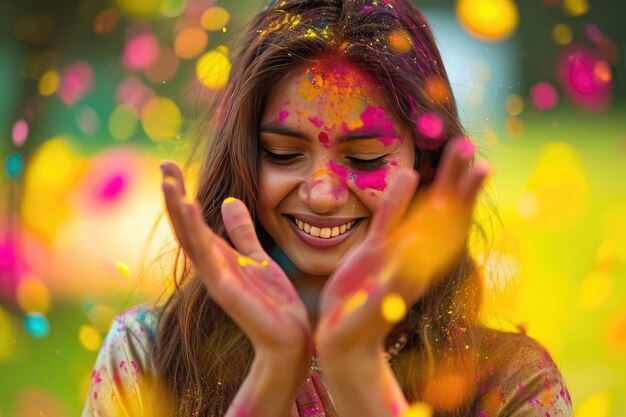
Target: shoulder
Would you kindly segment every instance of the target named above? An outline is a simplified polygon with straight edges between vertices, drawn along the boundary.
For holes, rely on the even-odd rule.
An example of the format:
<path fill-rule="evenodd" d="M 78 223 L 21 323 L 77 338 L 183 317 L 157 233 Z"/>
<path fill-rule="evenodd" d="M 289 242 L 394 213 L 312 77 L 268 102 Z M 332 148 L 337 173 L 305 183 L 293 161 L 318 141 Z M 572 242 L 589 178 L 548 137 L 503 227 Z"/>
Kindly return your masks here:
<path fill-rule="evenodd" d="M 83 411 L 83 416 L 128 415 L 144 415 L 142 411 L 145 407 L 145 396 L 155 372 L 153 360 L 153 353 L 156 342 L 156 332 L 160 309 L 143 306 L 138 306 L 123 312 L 115 318 L 101 347 L 92 372 L 88 396 Z"/>
<path fill-rule="evenodd" d="M 159 313 L 158 308 L 143 306 L 137 306 L 120 313 L 114 320 L 103 344 L 101 348 L 100 356 L 115 358 L 119 358 L 123 361 L 128 362 L 129 366 L 147 371 L 152 371 L 153 369 L 151 358 L 156 341 L 156 332 L 158 323 Z"/>
<path fill-rule="evenodd" d="M 478 381 L 480 417 L 511 416 L 568 416 L 572 414 L 570 397 L 561 373 L 550 354 L 540 343 L 524 334 L 509 333 L 482 328 L 479 332 L 481 343 L 481 371 L 476 377 Z"/>

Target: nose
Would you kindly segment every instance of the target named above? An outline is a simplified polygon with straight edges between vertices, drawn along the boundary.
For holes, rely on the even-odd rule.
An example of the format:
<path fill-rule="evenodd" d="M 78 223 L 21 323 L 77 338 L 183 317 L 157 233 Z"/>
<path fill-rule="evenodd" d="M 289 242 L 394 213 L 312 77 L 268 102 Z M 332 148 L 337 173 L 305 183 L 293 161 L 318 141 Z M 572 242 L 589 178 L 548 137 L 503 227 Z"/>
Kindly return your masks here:
<path fill-rule="evenodd" d="M 332 171 L 326 170 L 318 170 L 312 174 L 309 178 L 300 185 L 299 192 L 300 199 L 304 202 L 314 211 L 321 214 L 330 213 L 335 209 L 344 205 L 348 202 L 349 194 L 346 182 Z"/>

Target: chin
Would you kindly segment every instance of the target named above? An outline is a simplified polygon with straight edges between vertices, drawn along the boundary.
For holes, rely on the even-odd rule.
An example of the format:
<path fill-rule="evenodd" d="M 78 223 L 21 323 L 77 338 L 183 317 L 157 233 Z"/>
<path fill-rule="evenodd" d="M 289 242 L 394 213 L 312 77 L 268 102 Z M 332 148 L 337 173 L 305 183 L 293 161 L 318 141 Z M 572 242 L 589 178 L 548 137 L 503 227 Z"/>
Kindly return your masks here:
<path fill-rule="evenodd" d="M 332 254 L 287 254 L 297 268 L 306 274 L 318 276 L 329 276 L 336 270 L 340 263 L 343 256 Z"/>

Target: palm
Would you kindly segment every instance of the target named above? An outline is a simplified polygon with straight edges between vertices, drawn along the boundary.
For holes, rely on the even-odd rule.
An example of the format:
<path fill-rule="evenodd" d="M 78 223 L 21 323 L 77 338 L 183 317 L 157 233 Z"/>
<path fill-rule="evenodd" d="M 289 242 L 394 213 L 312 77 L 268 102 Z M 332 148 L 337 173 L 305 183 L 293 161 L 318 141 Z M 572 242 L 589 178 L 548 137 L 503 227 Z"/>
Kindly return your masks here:
<path fill-rule="evenodd" d="M 233 243 L 234 248 L 211 230 L 202 219 L 197 202 L 186 202 L 182 174 L 176 164 L 165 162 L 162 166 L 166 179 L 162 185 L 170 221 L 181 246 L 196 268 L 212 298 L 240 327 L 250 339 L 255 349 L 304 349 L 308 347 L 311 333 L 305 308 L 296 291 L 282 269 L 265 253 L 257 239 L 249 213 L 242 201 L 236 200 L 223 204 L 222 213 L 225 227 Z"/>

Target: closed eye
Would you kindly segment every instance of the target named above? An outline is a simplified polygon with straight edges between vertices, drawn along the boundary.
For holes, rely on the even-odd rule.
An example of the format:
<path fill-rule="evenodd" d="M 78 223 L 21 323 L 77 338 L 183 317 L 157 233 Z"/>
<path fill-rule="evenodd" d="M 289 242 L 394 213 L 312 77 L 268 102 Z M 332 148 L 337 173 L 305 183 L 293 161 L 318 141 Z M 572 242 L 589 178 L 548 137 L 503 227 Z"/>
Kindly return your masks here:
<path fill-rule="evenodd" d="M 295 161 L 297 158 L 302 156 L 302 154 L 295 153 L 281 154 L 273 153 L 263 147 L 263 157 L 267 160 L 273 163 L 280 164 L 286 164 Z"/>
<path fill-rule="evenodd" d="M 383 155 L 373 159 L 364 159 L 352 157 L 345 157 L 351 164 L 354 168 L 365 170 L 372 170 L 377 169 L 383 167 L 387 162 L 385 158 L 389 155 Z"/>

